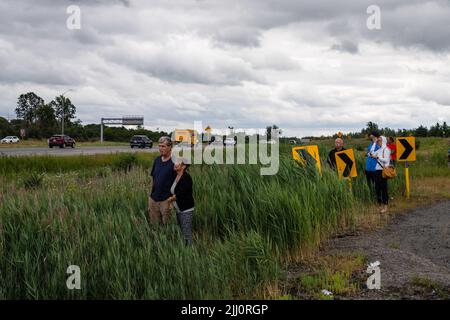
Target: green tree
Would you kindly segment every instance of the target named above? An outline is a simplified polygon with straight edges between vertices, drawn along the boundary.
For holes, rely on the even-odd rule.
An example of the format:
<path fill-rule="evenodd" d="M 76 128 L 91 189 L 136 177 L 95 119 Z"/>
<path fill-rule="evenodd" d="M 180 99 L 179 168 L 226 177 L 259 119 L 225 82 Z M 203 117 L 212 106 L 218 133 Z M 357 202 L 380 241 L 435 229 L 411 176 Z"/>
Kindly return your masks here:
<path fill-rule="evenodd" d="M 54 134 L 57 127 L 57 123 L 55 113 L 55 111 L 50 104 L 44 104 L 36 109 L 35 116 L 36 114 L 36 121 L 38 132 L 39 138 L 47 138 Z"/>
<path fill-rule="evenodd" d="M 71 123 L 71 119 L 74 119 L 75 117 L 76 112 L 76 108 L 72 103 L 70 99 L 62 95 L 55 98 L 55 99 L 50 102 L 51 107 L 55 110 L 55 114 L 57 118 L 61 122 L 64 116 L 64 125 L 65 125 L 69 126 Z"/>
<path fill-rule="evenodd" d="M 17 106 L 15 110 L 18 119 L 22 119 L 26 121 L 27 125 L 30 125 L 35 122 L 36 116 L 36 110 L 40 107 L 44 105 L 44 100 L 33 92 L 30 92 L 25 94 L 21 94 L 18 99 Z"/>
<path fill-rule="evenodd" d="M 361 136 L 368 136 L 371 132 L 375 131 L 379 131 L 379 127 L 378 124 L 375 123 L 370 121 L 371 122 L 367 122 L 366 127 L 367 128 L 362 129 L 361 132 Z"/>
<path fill-rule="evenodd" d="M 443 137 L 444 135 L 443 129 L 441 125 L 438 123 L 437 122 L 435 126 L 431 126 L 429 131 L 429 135 L 435 137 Z"/>
<path fill-rule="evenodd" d="M 428 129 L 422 125 L 419 126 L 419 127 L 414 130 L 414 135 L 417 137 L 427 137 L 428 133 Z"/>
<path fill-rule="evenodd" d="M 1 139 L 6 136 L 11 134 L 11 128 L 10 124 L 6 118 L 0 117 L 0 139 Z"/>
<path fill-rule="evenodd" d="M 266 128 L 266 132 L 267 140 L 270 140 L 272 137 L 272 133 L 276 133 L 278 137 L 281 135 L 282 131 L 277 125 L 273 124 L 272 126 L 267 126 Z"/>
<path fill-rule="evenodd" d="M 443 137 L 450 137 L 450 128 L 444 120 L 443 126 L 442 124 Z"/>

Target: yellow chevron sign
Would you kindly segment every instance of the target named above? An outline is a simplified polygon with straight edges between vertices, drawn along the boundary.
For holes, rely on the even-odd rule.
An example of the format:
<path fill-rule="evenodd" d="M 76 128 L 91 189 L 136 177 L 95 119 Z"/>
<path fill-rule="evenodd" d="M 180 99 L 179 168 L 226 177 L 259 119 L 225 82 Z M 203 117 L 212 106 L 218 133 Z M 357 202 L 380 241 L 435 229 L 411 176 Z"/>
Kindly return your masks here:
<path fill-rule="evenodd" d="M 397 161 L 401 162 L 412 161 L 416 161 L 416 152 L 415 137 L 398 137 L 396 142 L 397 152 Z"/>
<path fill-rule="evenodd" d="M 337 152 L 335 153 L 337 170 L 340 178 L 349 178 L 356 177 L 357 175 L 356 162 L 354 156 L 353 149 L 348 149 L 343 151 Z"/>
<path fill-rule="evenodd" d="M 296 147 L 292 148 L 292 153 L 293 159 L 304 165 L 308 164 L 312 164 L 316 165 L 316 166 L 320 174 L 321 172 L 321 165 L 318 147 L 317 145 L 311 145 L 309 146 L 304 146 Z"/>

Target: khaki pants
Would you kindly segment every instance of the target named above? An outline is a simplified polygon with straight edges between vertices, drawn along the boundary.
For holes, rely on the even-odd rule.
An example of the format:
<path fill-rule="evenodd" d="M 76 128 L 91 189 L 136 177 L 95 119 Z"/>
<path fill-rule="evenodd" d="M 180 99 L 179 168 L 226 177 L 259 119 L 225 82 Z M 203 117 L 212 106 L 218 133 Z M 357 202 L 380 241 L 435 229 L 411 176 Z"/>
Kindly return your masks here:
<path fill-rule="evenodd" d="M 168 200 L 162 201 L 157 201 L 153 200 L 149 195 L 148 204 L 150 223 L 152 223 L 153 224 L 159 222 L 163 224 L 166 224 L 170 217 L 172 207 Z"/>

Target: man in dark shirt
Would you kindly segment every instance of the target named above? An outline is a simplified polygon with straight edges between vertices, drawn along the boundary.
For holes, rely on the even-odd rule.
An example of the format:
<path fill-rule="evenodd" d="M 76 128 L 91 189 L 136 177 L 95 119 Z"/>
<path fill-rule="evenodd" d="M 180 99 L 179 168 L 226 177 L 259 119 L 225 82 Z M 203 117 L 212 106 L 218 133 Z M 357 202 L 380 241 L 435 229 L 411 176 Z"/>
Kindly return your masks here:
<path fill-rule="evenodd" d="M 343 148 L 344 142 L 341 138 L 337 138 L 335 141 L 335 148 L 330 151 L 327 160 L 327 162 L 332 169 L 335 170 L 336 168 L 336 160 L 335 156 L 336 152 L 339 152 L 347 149 Z"/>
<path fill-rule="evenodd" d="M 160 156 L 155 159 L 151 171 L 152 183 L 152 187 L 149 199 L 149 210 L 150 222 L 153 223 L 159 222 L 165 224 L 168 220 L 170 216 L 171 210 L 170 202 L 168 200 L 171 195 L 170 190 L 177 173 L 174 170 L 174 164 L 171 158 L 172 144 L 170 137 L 164 136 L 159 139 L 159 148 Z"/>

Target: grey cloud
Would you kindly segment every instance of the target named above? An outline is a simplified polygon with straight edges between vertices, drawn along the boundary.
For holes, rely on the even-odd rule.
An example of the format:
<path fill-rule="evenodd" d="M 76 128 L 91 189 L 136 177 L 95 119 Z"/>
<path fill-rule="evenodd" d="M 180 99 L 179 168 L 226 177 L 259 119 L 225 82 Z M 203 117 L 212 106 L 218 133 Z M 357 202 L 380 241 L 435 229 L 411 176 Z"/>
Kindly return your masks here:
<path fill-rule="evenodd" d="M 348 40 L 344 40 L 340 43 L 332 45 L 331 49 L 334 50 L 341 52 L 353 54 L 355 54 L 359 53 L 359 51 L 358 44 Z"/>
<path fill-rule="evenodd" d="M 257 29 L 253 28 L 249 28 L 241 26 L 231 26 L 229 27 L 222 28 L 216 32 L 215 37 L 216 41 L 223 42 L 233 44 L 240 46 L 244 46 L 255 47 L 259 46 L 260 43 L 261 31 Z"/>
<path fill-rule="evenodd" d="M 322 24 L 325 32 L 341 41 L 351 37 L 357 42 L 356 37 L 371 41 L 385 41 L 398 46 L 414 46 L 436 51 L 448 51 L 450 47 L 450 6 L 447 0 L 422 1 L 418 0 L 379 0 L 376 4 L 380 6 L 382 15 L 382 30 L 372 32 L 366 28 L 367 7 L 374 4 L 372 0 L 342 0 L 337 3 L 327 0 L 306 1 L 290 0 L 273 1 L 269 0 L 251 1 L 220 1 L 216 0 L 206 1 L 136 1 L 116 0 L 112 1 L 102 0 L 89 1 L 85 0 L 57 1 L 43 0 L 44 5 L 26 5 L 10 0 L 6 0 L 2 6 L 2 18 L 7 22 L 0 22 L 0 30 L 9 30 L 23 35 L 28 29 L 31 36 L 53 38 L 62 32 L 55 27 L 64 25 L 66 18 L 64 8 L 71 3 L 90 8 L 83 11 L 83 18 L 90 27 L 103 35 L 108 34 L 126 33 L 131 36 L 147 31 L 133 26 L 133 17 L 151 7 L 157 12 L 165 17 L 166 32 L 170 32 L 172 27 L 177 32 L 183 32 L 183 28 L 188 28 L 205 35 L 209 35 L 219 42 L 233 45 L 255 47 L 260 45 L 261 36 L 265 31 L 295 23 L 304 23 L 312 21 Z M 115 5 L 125 6 L 127 12 L 106 8 Z M 82 41 L 95 41 L 99 39 L 87 39 L 87 34 L 77 36 Z M 151 30 L 147 30 L 149 35 L 158 36 Z M 177 22 L 179 17 L 183 17 L 181 24 Z M 165 32 L 163 27 L 159 32 Z"/>
<path fill-rule="evenodd" d="M 450 83 L 436 83 L 433 85 L 423 85 L 414 89 L 411 93 L 424 101 L 429 101 L 434 102 L 440 105 L 450 107 Z"/>
<path fill-rule="evenodd" d="M 212 123 L 264 127 L 274 121 L 283 128 L 309 127 L 313 131 L 342 126 L 360 128 L 366 120 L 386 120 L 374 109 L 389 110 L 394 103 L 399 109 L 388 121 L 414 126 L 421 121 L 425 124 L 450 116 L 448 86 L 444 84 L 433 90 L 435 84 L 447 81 L 433 72 L 424 73 L 419 70 L 439 70 L 445 63 L 450 41 L 448 1 L 398 0 L 376 0 L 382 11 L 382 31 L 370 31 L 366 28 L 367 6 L 374 4 L 372 0 L 309 1 L 237 0 L 159 0 L 107 1 L 1 0 L 0 5 L 0 112 L 4 113 L 22 91 L 40 90 L 52 94 L 57 85 L 75 86 L 74 102 L 80 101 L 79 109 L 82 119 L 97 119 L 106 113 L 121 113 L 125 110 L 145 114 L 147 123 L 157 120 L 173 125 L 200 117 Z M 70 4 L 79 4 L 82 10 L 82 30 L 70 31 L 65 28 L 66 15 L 65 8 Z M 380 60 L 373 61 L 372 43 L 389 43 L 393 46 L 382 46 Z M 402 85 L 422 83 L 422 89 L 410 92 Z M 198 90 L 204 98 L 185 98 L 194 90 Z M 404 62 L 411 68 L 407 73 L 396 67 Z M 360 54 L 349 57 L 338 52 Z M 4 92 L 17 91 L 13 98 Z M 83 89 L 90 86 L 96 88 L 95 92 Z M 428 108 L 426 115 L 419 111 Z"/>
<path fill-rule="evenodd" d="M 170 82 L 191 83 L 210 85 L 239 85 L 244 81 L 265 82 L 264 77 L 260 75 L 254 70 L 250 64 L 239 58 L 231 56 L 219 50 L 208 47 L 208 43 L 204 41 L 199 41 L 195 38 L 185 37 L 173 39 L 168 43 L 157 46 L 148 46 L 139 51 L 130 50 L 126 44 L 119 49 L 114 47 L 111 51 L 105 51 L 105 57 L 111 61 L 159 79 Z M 139 44 L 131 43 L 134 48 Z"/>
<path fill-rule="evenodd" d="M 394 47 L 400 47 L 415 48 L 439 52 L 448 52 L 450 49 L 450 2 L 446 0 L 434 0 L 432 1 L 413 2 L 407 1 L 398 1 L 396 5 L 392 6 L 387 3 L 378 4 L 381 10 L 381 30 L 369 30 L 366 25 L 368 15 L 362 14 L 358 14 L 339 16 L 335 17 L 334 20 L 327 25 L 326 29 L 329 34 L 341 40 L 351 37 L 355 39 L 363 39 L 367 41 L 391 43 Z"/>
<path fill-rule="evenodd" d="M 47 61 L 45 58 L 36 56 L 28 52 L 23 48 L 16 48 L 11 44 L 4 41 L 0 41 L 0 65 L 2 65 L 2 70 L 0 73 L 0 82 L 10 83 L 27 82 L 33 82 L 41 84 L 58 85 L 64 85 L 68 84 L 75 85 L 79 84 L 83 81 L 82 75 L 74 71 L 70 64 L 57 64 L 51 61 Z"/>
<path fill-rule="evenodd" d="M 126 7 L 130 7 L 131 5 L 131 1 L 129 0 L 65 0 L 61 2 L 65 2 L 71 4 L 76 4 L 93 6 L 104 5 L 104 6 L 117 4 L 121 4 Z"/>

